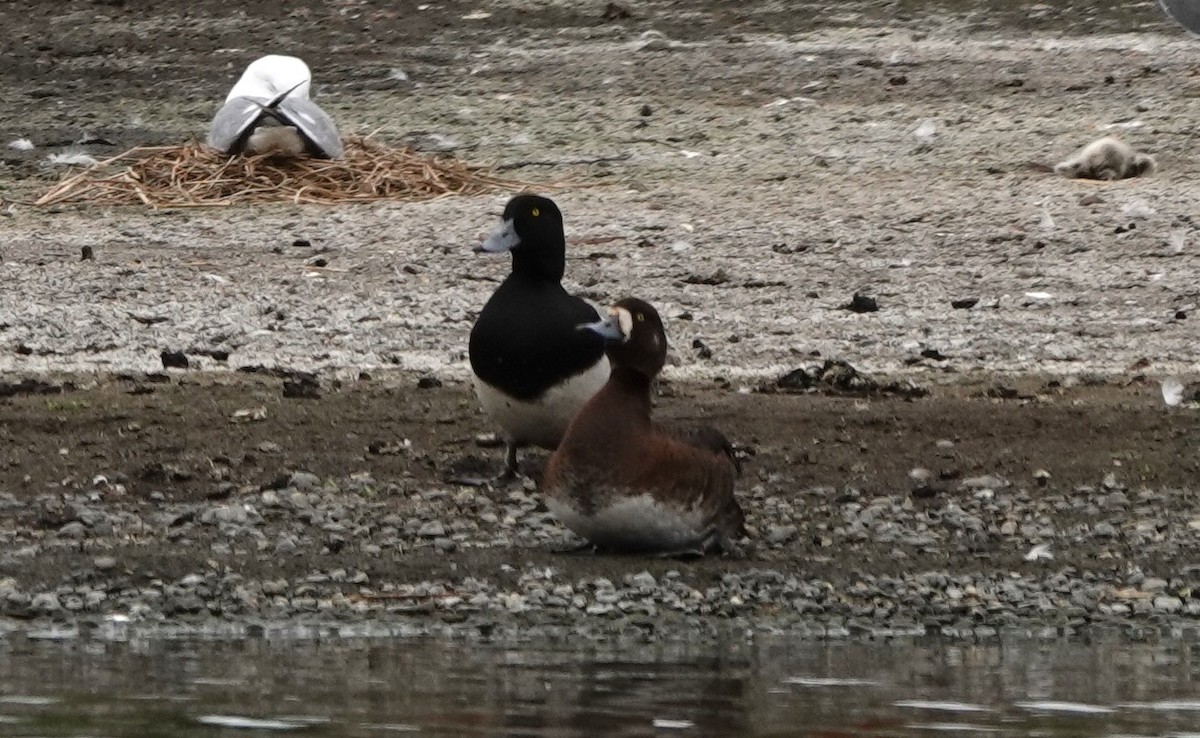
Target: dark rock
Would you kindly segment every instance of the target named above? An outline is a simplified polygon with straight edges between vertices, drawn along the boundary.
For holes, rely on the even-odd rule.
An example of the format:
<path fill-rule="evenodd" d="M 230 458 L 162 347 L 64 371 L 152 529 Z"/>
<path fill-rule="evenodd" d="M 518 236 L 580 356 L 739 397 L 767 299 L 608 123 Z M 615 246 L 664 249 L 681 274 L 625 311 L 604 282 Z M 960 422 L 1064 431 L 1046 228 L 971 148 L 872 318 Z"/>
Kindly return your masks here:
<path fill-rule="evenodd" d="M 951 306 L 956 309 L 968 309 L 973 307 L 980 302 L 978 298 L 970 297 L 972 298 L 966 298 L 954 300 L 951 301 Z"/>
<path fill-rule="evenodd" d="M 684 277 L 683 281 L 688 284 L 694 284 L 714 286 L 723 284 L 730 281 L 730 276 L 722 269 L 718 268 L 716 271 L 708 275 L 703 275 L 695 273 L 690 274 Z"/>
<path fill-rule="evenodd" d="M 230 355 L 230 351 L 221 349 L 191 348 L 188 353 L 196 355 L 207 356 L 219 362 L 226 362 Z"/>
<path fill-rule="evenodd" d="M 164 369 L 186 369 L 190 368 L 190 363 L 185 353 L 181 351 L 173 351 L 163 350 L 160 355 L 161 361 Z"/>
<path fill-rule="evenodd" d="M 145 481 L 158 483 L 190 480 L 193 476 L 192 471 L 173 465 L 160 462 L 154 462 L 143 467 L 139 473 L 139 477 Z"/>
<path fill-rule="evenodd" d="M 760 386 L 758 392 L 806 390 L 821 385 L 851 396 L 894 395 L 905 397 L 921 397 L 929 394 L 927 390 L 908 381 L 881 383 L 862 373 L 845 361 L 828 359 L 819 367 L 796 369 L 785 375 L 772 384 Z"/>
<path fill-rule="evenodd" d="M 602 16 L 603 20 L 607 21 L 622 20 L 632 18 L 632 12 L 626 5 L 615 2 L 608 2 L 605 8 Z"/>
<path fill-rule="evenodd" d="M 283 398 L 317 399 L 321 398 L 320 384 L 315 375 L 299 375 L 294 378 L 284 380 L 282 390 Z"/>
<path fill-rule="evenodd" d="M 879 311 L 879 307 L 876 299 L 872 297 L 856 292 L 849 303 L 843 308 L 856 313 L 867 313 Z"/>
<path fill-rule="evenodd" d="M 41 395 L 60 394 L 75 388 L 68 384 L 59 385 L 36 379 L 27 378 L 16 382 L 0 382 L 0 398 L 27 395 Z"/>

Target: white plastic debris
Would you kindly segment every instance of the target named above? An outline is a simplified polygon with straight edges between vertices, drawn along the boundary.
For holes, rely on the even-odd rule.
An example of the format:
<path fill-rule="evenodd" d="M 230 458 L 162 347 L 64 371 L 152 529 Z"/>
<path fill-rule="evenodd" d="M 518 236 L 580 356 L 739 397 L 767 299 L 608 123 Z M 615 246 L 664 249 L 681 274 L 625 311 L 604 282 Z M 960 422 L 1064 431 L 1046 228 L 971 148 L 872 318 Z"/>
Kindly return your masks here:
<path fill-rule="evenodd" d="M 1043 202 L 1042 207 L 1043 213 L 1038 226 L 1043 230 L 1051 231 L 1057 228 L 1056 223 L 1050 212 L 1047 204 Z"/>
<path fill-rule="evenodd" d="M 1168 237 L 1168 246 L 1171 254 L 1181 254 L 1186 244 L 1186 232 L 1182 229 L 1173 229 Z"/>
<path fill-rule="evenodd" d="M 1040 544 L 1033 546 L 1024 556 L 1025 561 L 1053 560 L 1054 556 L 1050 549 L 1050 544 Z"/>
<path fill-rule="evenodd" d="M 491 17 L 491 13 L 486 11 L 476 11 L 460 17 L 464 20 L 482 20 Z"/>
<path fill-rule="evenodd" d="M 679 45 L 679 43 L 671 39 L 661 32 L 656 30 L 651 29 L 644 32 L 636 39 L 630 43 L 635 50 L 656 51 L 669 50 Z"/>
<path fill-rule="evenodd" d="M 913 133 L 919 142 L 926 144 L 932 143 L 938 132 L 938 122 L 932 118 L 926 118 L 917 126 Z"/>
<path fill-rule="evenodd" d="M 1105 130 L 1120 129 L 1132 129 L 1144 126 L 1144 122 L 1135 119 L 1135 120 L 1112 123 L 1101 126 L 1101 128 Z"/>
<path fill-rule="evenodd" d="M 1044 300 L 1049 299 L 1053 296 L 1051 293 L 1039 291 L 1034 291 L 1030 292 L 1025 292 L 1024 296 L 1031 299 L 1040 300 Z"/>
<path fill-rule="evenodd" d="M 52 153 L 47 157 L 47 161 L 52 165 L 75 166 L 80 166 L 89 167 L 94 166 L 99 163 L 95 158 L 85 153 L 68 151 L 60 153 Z"/>
<path fill-rule="evenodd" d="M 19 138 L 11 141 L 7 144 L 8 147 L 15 150 L 24 151 L 32 150 L 36 147 L 31 140 L 27 138 Z"/>
<path fill-rule="evenodd" d="M 229 278 L 219 275 L 211 273 L 204 273 L 202 276 L 209 281 L 219 284 L 226 284 L 230 282 Z"/>
<path fill-rule="evenodd" d="M 813 104 L 817 101 L 813 98 L 804 96 L 797 96 L 789 98 L 780 98 L 762 105 L 763 108 L 773 108 L 786 106 L 794 103 L 803 104 Z"/>
<path fill-rule="evenodd" d="M 261 406 L 256 408 L 247 408 L 236 410 L 232 415 L 232 420 L 240 422 L 252 422 L 265 420 L 267 416 L 267 411 L 265 406 Z"/>
<path fill-rule="evenodd" d="M 393 68 L 389 71 L 387 79 L 403 82 L 408 82 L 410 79 L 407 73 L 403 69 L 397 68 Z"/>
<path fill-rule="evenodd" d="M 1129 217 L 1140 218 L 1148 217 L 1154 215 L 1157 211 L 1144 200 L 1140 199 L 1136 199 L 1122 206 L 1121 212 Z"/>
<path fill-rule="evenodd" d="M 1184 383 L 1177 377 L 1172 376 L 1167 378 L 1162 381 L 1161 388 L 1163 399 L 1166 405 L 1170 407 L 1177 407 L 1182 403 L 1184 391 Z"/>

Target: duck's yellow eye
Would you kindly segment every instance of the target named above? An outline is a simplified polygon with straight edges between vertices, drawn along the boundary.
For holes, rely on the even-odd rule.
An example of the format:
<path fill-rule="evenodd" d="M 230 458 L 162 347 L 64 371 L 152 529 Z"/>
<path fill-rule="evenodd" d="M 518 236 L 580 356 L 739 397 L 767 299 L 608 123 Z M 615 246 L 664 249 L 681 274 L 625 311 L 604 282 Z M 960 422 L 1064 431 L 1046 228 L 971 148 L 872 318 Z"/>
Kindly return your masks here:
<path fill-rule="evenodd" d="M 540 210 L 536 207 L 531 210 L 531 213 L 532 217 L 538 217 L 540 214 Z"/>
<path fill-rule="evenodd" d="M 638 313 L 636 317 L 637 321 L 640 322 L 644 322 L 645 319 L 645 315 L 641 313 Z"/>

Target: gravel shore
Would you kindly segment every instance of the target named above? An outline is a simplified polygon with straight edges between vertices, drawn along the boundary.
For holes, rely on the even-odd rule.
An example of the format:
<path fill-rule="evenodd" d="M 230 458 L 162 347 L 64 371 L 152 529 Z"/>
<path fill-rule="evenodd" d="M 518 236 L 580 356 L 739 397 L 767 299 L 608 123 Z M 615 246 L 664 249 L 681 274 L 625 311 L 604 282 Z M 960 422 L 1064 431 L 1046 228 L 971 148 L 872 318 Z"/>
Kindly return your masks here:
<path fill-rule="evenodd" d="M 122 381 L 98 382 L 53 395 L 25 395 L 7 399 L 5 470 L 0 476 L 0 610 L 8 627 L 124 622 L 146 625 L 271 622 L 372 624 L 482 632 L 538 626 L 610 631 L 736 627 L 827 636 L 927 632 L 982 635 L 1006 628 L 1117 626 L 1139 632 L 1187 624 L 1200 612 L 1193 590 L 1199 573 L 1200 495 L 1191 483 L 1197 469 L 1180 461 L 1200 431 L 1195 413 L 1167 412 L 1151 387 L 1061 389 L 1054 381 L 1023 398 L 997 399 L 988 388 L 958 396 L 937 389 L 921 399 L 847 396 L 828 388 L 800 394 L 735 393 L 670 384 L 659 399 L 662 418 L 718 421 L 742 446 L 748 469 L 738 488 L 754 535 L 744 556 L 689 561 L 567 553 L 579 543 L 547 513 L 531 480 L 502 489 L 468 487 L 447 480 L 495 468 L 498 450 L 478 447 L 473 436 L 486 426 L 464 384 L 426 389 L 377 381 L 327 390 L 317 398 L 285 398 L 281 379 L 236 381 L 183 372 L 147 390 Z M 239 407 L 266 402 L 257 420 L 245 421 Z M 531 454 L 525 469 L 534 479 L 543 456 Z M 33 457 L 47 462 L 33 477 Z M 799 434 L 795 413 L 807 414 Z"/>

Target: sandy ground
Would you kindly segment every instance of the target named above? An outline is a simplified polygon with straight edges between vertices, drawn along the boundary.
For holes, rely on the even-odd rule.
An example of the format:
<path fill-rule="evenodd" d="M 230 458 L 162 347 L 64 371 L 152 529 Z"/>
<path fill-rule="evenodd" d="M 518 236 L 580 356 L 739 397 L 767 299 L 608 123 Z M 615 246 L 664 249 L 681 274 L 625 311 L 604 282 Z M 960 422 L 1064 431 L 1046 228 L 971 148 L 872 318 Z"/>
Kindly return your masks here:
<path fill-rule="evenodd" d="M 37 208 L 25 205 L 63 173 L 44 164 L 46 154 L 72 148 L 109 155 L 131 145 L 197 138 L 240 68 L 263 51 L 298 53 L 315 69 L 315 96 L 348 130 L 428 145 L 432 133 L 457 155 L 550 190 L 567 217 L 569 287 L 601 303 L 637 293 L 664 312 L 673 346 L 661 413 L 711 419 L 756 454 L 745 487 L 762 536 L 773 526 L 771 499 L 785 499 L 800 526 L 750 562 L 846 578 L 857 565 L 895 568 L 892 545 L 859 541 L 850 560 L 827 550 L 801 490 L 818 487 L 906 497 L 910 468 L 929 466 L 942 481 L 930 504 L 951 505 L 963 479 L 990 474 L 1037 499 L 1036 471 L 1050 471 L 1049 489 L 1064 495 L 1118 474 L 1110 489 L 1150 490 L 1179 529 L 1161 550 L 1078 537 L 1069 504 L 1048 515 L 1079 551 L 1064 565 L 1108 571 L 1114 555 L 1171 582 L 1194 535 L 1198 424 L 1194 411 L 1163 407 L 1157 382 L 1170 374 L 1196 380 L 1198 166 L 1194 150 L 1199 45 L 1162 19 L 1152 3 L 1078 11 L 1017 4 L 985 13 L 967 4 L 632 2 L 629 17 L 606 19 L 603 2 L 306 3 L 252 10 L 202 2 L 146 11 L 117 1 L 1 7 L 0 80 L 12 102 L 0 110 L 0 141 L 29 137 L 36 150 L 0 149 L 0 370 L 0 488 L 22 507 L 46 496 L 87 494 L 97 474 L 122 481 L 123 495 L 96 498 L 107 505 L 219 504 L 295 469 L 342 480 L 359 471 L 426 489 L 442 485 L 451 466 L 494 457 L 473 443 L 488 428 L 464 384 L 466 336 L 476 311 L 508 268 L 505 260 L 470 253 L 510 194 L 337 208 L 280 206 L 150 212 L 137 208 Z M 919 399 L 759 393 L 782 373 L 831 358 L 933 391 Z M 1044 168 L 1091 139 L 1114 131 L 1159 160 L 1158 174 L 1103 185 L 1058 178 Z M 0 579 L 55 581 L 97 554 L 86 545 L 51 546 L 67 516 L 42 516 L 45 531 L 15 512 L 5 525 L 10 540 L 53 547 L 55 556 L 0 559 Z M 447 562 L 486 569 L 512 551 L 402 556 L 387 575 L 401 581 L 432 578 Z M 1003 571 L 1041 539 L 1030 534 L 997 558 L 964 559 L 948 546 L 901 568 Z M 200 560 L 186 550 L 165 557 L 155 539 L 103 544 L 165 578 L 182 576 Z M 285 397 L 278 379 L 228 371 L 260 368 L 317 373 L 321 399 Z M 627 571 L 631 563 L 554 558 L 571 573 Z M 193 368 L 162 375 L 162 351 L 186 352 Z M 282 572 L 318 565 L 324 549 L 318 541 Z M 878 300 L 877 313 L 843 309 L 857 291 Z M 702 580 L 736 564 L 715 562 L 690 570 Z M 373 453 L 408 438 L 418 452 Z M 242 423 L 233 413 L 261 407 L 266 418 Z M 1132 506 L 1113 520 L 1134 530 Z M 445 385 L 417 391 L 419 376 Z"/>

